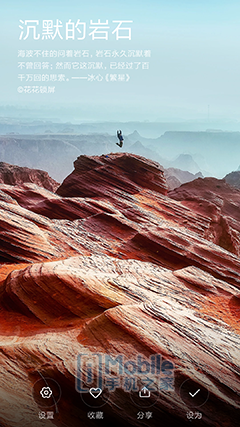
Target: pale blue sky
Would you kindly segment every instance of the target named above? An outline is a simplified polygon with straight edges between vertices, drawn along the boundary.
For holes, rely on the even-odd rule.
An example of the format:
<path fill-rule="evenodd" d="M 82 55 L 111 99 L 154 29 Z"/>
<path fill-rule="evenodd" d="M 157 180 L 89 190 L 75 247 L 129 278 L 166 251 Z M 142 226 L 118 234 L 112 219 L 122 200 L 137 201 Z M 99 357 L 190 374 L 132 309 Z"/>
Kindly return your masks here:
<path fill-rule="evenodd" d="M 129 0 L 117 1 L 92 1 L 87 4 L 79 1 L 44 1 L 39 2 L 25 1 L 10 1 L 2 8 L 0 32 L 1 42 L 1 77 L 0 82 L 1 104 L 53 106 L 68 105 L 76 108 L 76 115 L 86 119 L 99 120 L 142 120 L 146 119 L 151 120 L 182 118 L 207 118 L 208 104 L 212 118 L 240 118 L 239 98 L 240 92 L 240 1 L 191 0 L 133 1 Z M 112 40 L 92 42 L 89 38 L 81 42 L 81 49 L 151 50 L 150 70 L 137 70 L 131 73 L 129 83 L 119 82 L 114 83 L 100 82 L 72 81 L 56 85 L 55 95 L 18 94 L 17 89 L 19 83 L 17 65 L 17 49 L 76 49 L 76 42 L 56 40 L 52 41 L 19 41 L 19 19 L 50 19 L 54 20 L 59 19 L 65 22 L 70 18 L 76 22 L 78 18 L 86 22 L 99 19 L 118 20 L 133 20 L 132 29 L 132 40 L 116 41 Z"/>

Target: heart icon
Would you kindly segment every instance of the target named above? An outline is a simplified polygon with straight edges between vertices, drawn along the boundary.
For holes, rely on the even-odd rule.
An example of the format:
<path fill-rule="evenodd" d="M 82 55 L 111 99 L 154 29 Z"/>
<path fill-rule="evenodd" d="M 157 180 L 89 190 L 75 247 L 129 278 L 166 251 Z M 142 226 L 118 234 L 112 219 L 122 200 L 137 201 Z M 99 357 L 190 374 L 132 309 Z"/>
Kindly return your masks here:
<path fill-rule="evenodd" d="M 98 388 L 91 388 L 89 391 L 89 392 L 93 398 L 94 396 L 95 400 L 97 398 L 101 395 L 102 391 L 102 389 Z"/>

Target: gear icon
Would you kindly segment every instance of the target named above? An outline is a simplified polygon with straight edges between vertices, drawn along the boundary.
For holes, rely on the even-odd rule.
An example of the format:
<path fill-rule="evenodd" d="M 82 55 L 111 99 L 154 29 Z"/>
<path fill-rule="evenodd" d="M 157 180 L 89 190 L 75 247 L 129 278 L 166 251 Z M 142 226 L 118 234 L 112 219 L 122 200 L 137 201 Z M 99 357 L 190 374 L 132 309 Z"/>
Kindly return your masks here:
<path fill-rule="evenodd" d="M 52 395 L 52 391 L 50 387 L 43 387 L 40 392 L 40 393 L 42 397 L 43 398 L 47 398 L 47 399 L 51 397 Z"/>

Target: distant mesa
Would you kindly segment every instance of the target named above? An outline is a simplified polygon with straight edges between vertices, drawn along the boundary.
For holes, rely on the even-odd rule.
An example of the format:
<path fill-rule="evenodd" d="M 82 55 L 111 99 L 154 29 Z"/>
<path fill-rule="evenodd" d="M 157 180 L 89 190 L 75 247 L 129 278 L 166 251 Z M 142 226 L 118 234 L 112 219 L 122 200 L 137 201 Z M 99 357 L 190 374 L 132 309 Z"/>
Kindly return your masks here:
<path fill-rule="evenodd" d="M 159 156 L 160 159 L 160 156 L 153 150 L 147 147 L 139 140 L 138 140 L 132 144 L 129 148 L 129 152 L 131 152 L 135 154 L 142 155 L 144 153 L 149 155 L 150 156 L 145 158 L 152 158 L 153 155 L 156 160 Z"/>
<path fill-rule="evenodd" d="M 224 177 L 230 170 L 235 170 L 236 166 L 236 159 L 240 159 L 240 132 L 216 131 L 166 131 L 160 138 L 153 140 L 151 144 L 154 144 L 154 148 L 165 158 L 171 158 L 174 152 L 176 156 L 185 153 L 191 154 L 196 163 L 200 168 L 189 169 L 186 164 L 174 164 L 168 165 L 168 167 L 172 166 L 183 170 L 187 170 L 193 173 L 200 171 L 206 176 Z M 201 161 L 199 154 L 204 156 Z M 232 153 L 235 153 L 234 157 Z"/>
<path fill-rule="evenodd" d="M 141 141 L 138 140 L 128 148 L 128 152 L 136 154 L 160 163 L 161 165 L 166 163 L 164 159 L 156 152 L 158 151 L 153 150 L 150 148 L 145 146 Z"/>
<path fill-rule="evenodd" d="M 49 176 L 48 173 L 42 170 L 34 169 L 27 168 L 9 164 L 4 162 L 0 162 L 0 183 L 11 185 L 21 184 L 26 183 L 33 183 L 48 190 L 55 192 L 59 185 L 56 181 Z"/>
<path fill-rule="evenodd" d="M 199 172 L 195 174 L 180 169 L 172 168 L 169 168 L 165 169 L 165 175 L 169 190 L 170 191 L 176 188 L 185 183 L 190 182 L 198 178 L 203 178 L 203 176 L 201 172 Z"/>
<path fill-rule="evenodd" d="M 179 187 L 183 184 L 182 183 L 174 174 L 169 174 L 169 176 L 168 177 L 165 170 L 166 183 L 167 182 L 168 187 L 169 191 L 174 190 L 174 189 Z M 188 182 L 187 180 L 186 182 Z"/>
<path fill-rule="evenodd" d="M 215 133 L 223 132 L 223 130 L 221 129 L 216 129 L 210 128 L 205 130 L 207 131 L 205 132 L 214 132 L 212 133 L 217 132 Z"/>
<path fill-rule="evenodd" d="M 66 133 L 66 134 L 70 133 L 74 133 L 74 129 L 69 127 L 65 127 L 67 128 L 61 129 L 57 132 L 61 134 L 62 133 Z"/>
<path fill-rule="evenodd" d="M 142 138 L 138 131 L 136 129 L 134 132 L 128 135 L 128 139 L 131 141 L 137 141 L 141 139 Z"/>
<path fill-rule="evenodd" d="M 179 155 L 177 159 L 173 161 L 169 161 L 163 158 L 155 151 L 147 147 L 145 147 L 141 141 L 137 140 L 136 142 L 129 147 L 129 152 L 133 153 L 138 154 L 147 158 L 154 159 L 164 166 L 164 170 L 165 176 L 169 190 L 179 187 L 181 184 L 192 181 L 200 177 L 203 178 L 203 174 L 200 170 L 200 168 L 197 164 L 193 159 L 191 155 L 187 154 L 183 154 Z M 171 167 L 167 167 L 168 164 L 174 165 Z"/>
<path fill-rule="evenodd" d="M 132 145 L 131 145 L 130 149 L 145 149 L 146 151 L 146 147 L 144 147 L 144 145 L 138 140 Z"/>
<path fill-rule="evenodd" d="M 228 174 L 224 177 L 225 181 L 230 185 L 238 189 L 240 189 L 240 170 L 238 170 L 236 171 L 232 172 Z M 239 167 L 238 169 L 240 168 L 240 165 Z"/>
<path fill-rule="evenodd" d="M 190 154 L 180 154 L 177 158 L 176 160 L 172 161 L 172 166 L 175 168 L 180 169 L 184 171 L 188 171 L 194 174 L 199 172 L 200 170 L 200 168 L 196 162 L 195 162 Z"/>

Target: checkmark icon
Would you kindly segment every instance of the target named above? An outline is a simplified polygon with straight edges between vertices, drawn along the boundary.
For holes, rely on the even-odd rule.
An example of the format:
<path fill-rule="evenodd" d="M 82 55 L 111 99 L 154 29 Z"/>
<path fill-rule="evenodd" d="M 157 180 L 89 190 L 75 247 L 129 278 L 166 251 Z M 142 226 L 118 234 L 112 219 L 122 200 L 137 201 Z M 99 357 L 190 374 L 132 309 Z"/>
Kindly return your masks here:
<path fill-rule="evenodd" d="M 190 391 L 189 394 L 193 399 L 200 391 L 200 389 L 199 389 L 194 393 L 192 394 Z"/>

